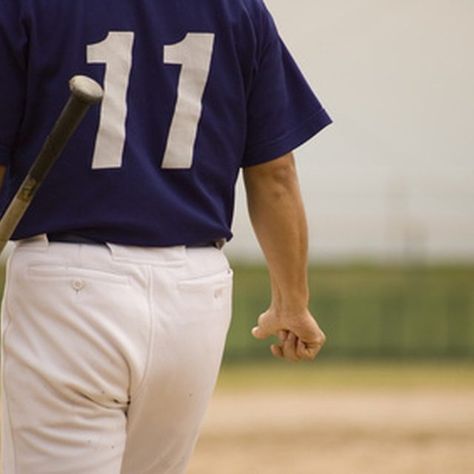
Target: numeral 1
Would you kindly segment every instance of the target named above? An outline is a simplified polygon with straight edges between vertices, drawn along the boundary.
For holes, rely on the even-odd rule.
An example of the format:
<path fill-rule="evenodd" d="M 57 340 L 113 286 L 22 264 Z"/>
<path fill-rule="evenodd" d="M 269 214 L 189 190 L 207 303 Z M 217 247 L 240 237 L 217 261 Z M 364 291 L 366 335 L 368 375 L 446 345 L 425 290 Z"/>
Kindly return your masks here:
<path fill-rule="evenodd" d="M 87 47 L 87 63 L 106 63 L 106 68 L 104 82 L 104 98 L 102 104 L 99 129 L 96 141 L 92 165 L 92 169 L 115 168 L 120 168 L 122 164 L 122 157 L 124 148 L 126 132 L 125 127 L 127 112 L 127 95 L 132 63 L 132 54 L 134 39 L 134 32 L 110 32 L 105 40 Z"/>
<path fill-rule="evenodd" d="M 202 101 L 209 74 L 213 49 L 214 39 L 214 34 L 206 34 L 188 33 L 183 41 L 174 45 L 164 47 L 164 63 L 169 64 L 182 64 L 178 90 L 178 96 L 172 121 L 162 168 L 180 168 L 184 169 L 191 168 L 193 159 L 194 147 L 202 110 Z"/>

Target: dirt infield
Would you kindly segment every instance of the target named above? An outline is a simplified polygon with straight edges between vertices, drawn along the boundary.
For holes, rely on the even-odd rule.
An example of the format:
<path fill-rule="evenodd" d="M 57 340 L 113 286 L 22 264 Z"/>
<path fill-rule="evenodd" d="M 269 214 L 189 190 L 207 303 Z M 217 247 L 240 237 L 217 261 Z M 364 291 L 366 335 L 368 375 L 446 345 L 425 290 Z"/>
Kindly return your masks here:
<path fill-rule="evenodd" d="M 363 366 L 351 364 L 323 366 L 246 366 L 223 370 L 196 449 L 187 474 L 474 474 L 474 365 L 412 364 L 399 366 L 383 364 Z"/>
<path fill-rule="evenodd" d="M 418 389 L 389 391 L 357 390 L 305 390 L 301 393 L 276 391 L 267 393 L 262 391 L 238 392 L 218 391 L 211 405 L 202 434 L 187 474 L 310 474 L 314 473 L 353 474 L 474 474 L 474 389 L 466 388 L 461 390 L 446 390 Z"/>

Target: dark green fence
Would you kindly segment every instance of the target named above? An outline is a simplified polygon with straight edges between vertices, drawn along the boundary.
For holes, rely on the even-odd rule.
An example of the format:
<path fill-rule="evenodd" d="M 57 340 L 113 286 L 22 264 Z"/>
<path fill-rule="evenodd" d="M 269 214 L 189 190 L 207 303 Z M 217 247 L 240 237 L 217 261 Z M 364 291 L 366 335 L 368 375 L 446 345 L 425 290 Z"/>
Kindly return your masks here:
<path fill-rule="evenodd" d="M 310 271 L 310 283 L 312 290 L 311 308 L 329 337 L 321 358 L 353 358 L 357 357 L 392 358 L 474 358 L 474 267 L 393 267 L 334 266 L 330 267 L 313 267 Z M 249 334 L 257 315 L 266 308 L 269 300 L 268 278 L 263 267 L 235 266 L 234 316 L 227 347 L 226 360 L 230 361 L 245 358 L 268 357 L 267 344 L 254 340 Z"/>

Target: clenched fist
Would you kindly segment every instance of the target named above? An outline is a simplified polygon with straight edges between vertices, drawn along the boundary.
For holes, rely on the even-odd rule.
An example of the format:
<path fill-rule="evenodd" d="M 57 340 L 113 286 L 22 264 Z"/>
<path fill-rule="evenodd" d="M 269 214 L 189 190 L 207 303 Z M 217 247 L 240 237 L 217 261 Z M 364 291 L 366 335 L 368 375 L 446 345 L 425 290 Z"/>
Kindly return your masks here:
<path fill-rule="evenodd" d="M 252 330 L 252 335 L 258 339 L 263 340 L 271 336 L 277 336 L 281 342 L 271 345 L 271 350 L 274 356 L 278 358 L 283 358 L 290 361 L 313 360 L 317 355 L 326 341 L 326 337 L 314 318 L 307 309 L 301 312 L 288 314 L 271 307 L 265 312 L 259 316 L 257 325 Z"/>

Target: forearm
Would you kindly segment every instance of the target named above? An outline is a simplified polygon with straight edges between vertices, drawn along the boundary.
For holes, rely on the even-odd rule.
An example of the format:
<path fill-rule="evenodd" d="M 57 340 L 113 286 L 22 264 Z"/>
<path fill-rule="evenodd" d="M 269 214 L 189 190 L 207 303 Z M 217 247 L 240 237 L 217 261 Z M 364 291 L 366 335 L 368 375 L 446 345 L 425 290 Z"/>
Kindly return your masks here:
<path fill-rule="evenodd" d="M 247 170 L 244 174 L 247 193 L 249 214 L 256 234 L 267 261 L 272 283 L 272 306 L 283 312 L 299 312 L 307 307 L 309 295 L 307 280 L 307 251 L 308 243 L 306 219 L 293 157 L 289 155 L 274 161 L 266 172 L 257 169 Z"/>

